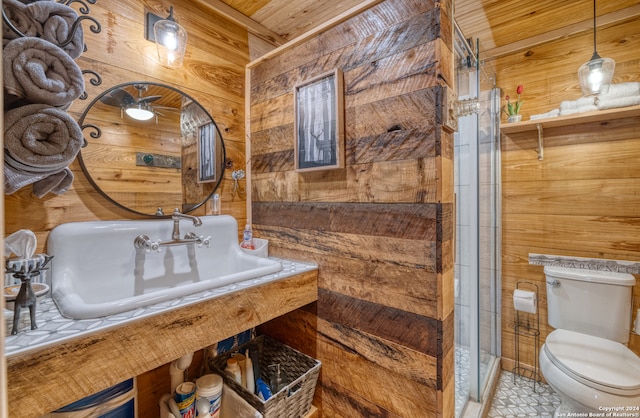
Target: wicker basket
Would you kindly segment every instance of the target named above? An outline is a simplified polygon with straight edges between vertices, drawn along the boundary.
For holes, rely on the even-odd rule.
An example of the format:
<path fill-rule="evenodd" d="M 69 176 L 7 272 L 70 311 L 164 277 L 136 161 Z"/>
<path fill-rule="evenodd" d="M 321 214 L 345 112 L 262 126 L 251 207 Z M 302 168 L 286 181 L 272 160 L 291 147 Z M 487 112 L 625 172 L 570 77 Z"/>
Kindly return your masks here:
<path fill-rule="evenodd" d="M 266 336 L 260 336 L 241 346 L 236 350 L 216 356 L 207 360 L 207 366 L 210 372 L 220 374 L 225 382 L 229 386 L 266 418 L 301 418 L 309 412 L 321 366 L 321 362 Z M 258 396 L 248 391 L 224 372 L 227 360 L 236 352 L 244 353 L 247 348 L 251 351 L 257 349 L 259 356 L 259 363 L 262 379 L 268 384 L 272 370 L 268 365 L 280 364 L 281 369 L 285 372 L 288 380 L 285 387 L 273 395 L 266 401 L 261 400 Z"/>

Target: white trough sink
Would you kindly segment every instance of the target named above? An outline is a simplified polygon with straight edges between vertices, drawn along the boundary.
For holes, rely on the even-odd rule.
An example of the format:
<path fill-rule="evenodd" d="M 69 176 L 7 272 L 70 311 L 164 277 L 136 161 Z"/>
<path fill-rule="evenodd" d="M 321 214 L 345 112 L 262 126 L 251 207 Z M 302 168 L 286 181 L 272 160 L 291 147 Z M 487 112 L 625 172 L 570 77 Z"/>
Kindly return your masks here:
<path fill-rule="evenodd" d="M 173 220 L 107 221 L 79 222 L 62 224 L 52 229 L 47 242 L 47 253 L 54 256 L 51 262 L 51 280 L 52 296 L 61 313 L 66 317 L 76 319 L 96 318 L 119 313 L 201 292 L 277 272 L 282 269 L 280 262 L 247 254 L 241 250 L 238 244 L 238 226 L 234 217 L 226 215 L 200 217 L 202 225 L 196 228 L 190 220 L 180 220 L 180 238 L 191 231 L 198 236 L 210 237 L 210 247 L 187 244 L 160 247 L 160 252 L 140 250 L 134 247 L 134 239 L 140 235 L 147 235 L 151 241 L 171 241 Z"/>

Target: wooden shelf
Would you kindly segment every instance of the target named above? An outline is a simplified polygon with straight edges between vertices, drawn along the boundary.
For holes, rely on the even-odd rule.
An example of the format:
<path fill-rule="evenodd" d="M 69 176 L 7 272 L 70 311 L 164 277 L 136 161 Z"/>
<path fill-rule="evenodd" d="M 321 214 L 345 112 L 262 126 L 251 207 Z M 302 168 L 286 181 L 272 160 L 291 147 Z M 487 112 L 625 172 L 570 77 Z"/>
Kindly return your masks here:
<path fill-rule="evenodd" d="M 501 131 L 506 134 L 517 133 L 537 130 L 539 124 L 543 128 L 549 128 L 558 127 L 596 122 L 640 116 L 640 105 L 627 107 L 602 110 L 549 118 L 525 121 L 516 123 L 507 123 L 500 126 Z"/>
<path fill-rule="evenodd" d="M 532 120 L 522 122 L 501 124 L 500 128 L 503 134 L 510 134 L 537 131 L 538 141 L 538 160 L 543 160 L 544 156 L 544 129 L 554 128 L 575 125 L 606 121 L 640 116 L 640 105 L 626 107 L 586 112 L 563 116 Z"/>

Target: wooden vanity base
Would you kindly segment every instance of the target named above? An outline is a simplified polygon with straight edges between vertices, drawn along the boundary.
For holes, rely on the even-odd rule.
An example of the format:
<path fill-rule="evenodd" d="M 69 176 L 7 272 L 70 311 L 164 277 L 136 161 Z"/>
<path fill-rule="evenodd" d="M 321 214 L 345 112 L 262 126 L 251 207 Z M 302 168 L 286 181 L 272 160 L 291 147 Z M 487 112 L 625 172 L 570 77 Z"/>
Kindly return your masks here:
<path fill-rule="evenodd" d="M 7 358 L 9 417 L 37 417 L 167 363 L 184 355 L 204 348 L 212 344 L 313 302 L 317 300 L 317 269 L 252 288 L 128 323 L 118 327 L 81 337 L 72 341 Z"/>

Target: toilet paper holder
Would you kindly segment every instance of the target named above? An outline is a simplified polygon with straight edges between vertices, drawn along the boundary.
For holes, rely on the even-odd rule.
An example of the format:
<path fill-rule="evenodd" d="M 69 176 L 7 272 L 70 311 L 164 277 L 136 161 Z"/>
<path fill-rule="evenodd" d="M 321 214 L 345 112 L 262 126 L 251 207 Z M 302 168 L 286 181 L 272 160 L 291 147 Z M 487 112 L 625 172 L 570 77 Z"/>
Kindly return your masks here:
<path fill-rule="evenodd" d="M 518 310 L 514 308 L 516 314 L 514 327 L 515 366 L 512 370 L 515 385 L 518 376 L 528 378 L 533 381 L 533 391 L 536 392 L 537 386 L 542 380 L 540 372 L 539 361 L 540 317 L 540 309 L 535 309 L 535 313 L 529 313 Z M 520 360 L 520 336 L 530 337 L 534 339 L 534 369 L 523 367 Z M 518 281 L 516 284 L 516 290 L 526 290 L 534 292 L 534 299 L 536 303 L 539 299 L 539 288 L 537 284 L 525 281 Z"/>

